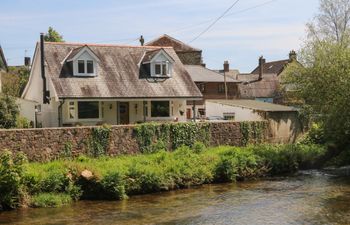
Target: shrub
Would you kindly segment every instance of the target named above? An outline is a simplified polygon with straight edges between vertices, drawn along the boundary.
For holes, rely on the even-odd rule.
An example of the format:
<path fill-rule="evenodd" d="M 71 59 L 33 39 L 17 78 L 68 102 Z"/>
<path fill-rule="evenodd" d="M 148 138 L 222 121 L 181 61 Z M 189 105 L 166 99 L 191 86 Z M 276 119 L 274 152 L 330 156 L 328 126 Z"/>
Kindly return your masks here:
<path fill-rule="evenodd" d="M 193 151 L 198 154 L 198 153 L 202 153 L 206 148 L 206 147 L 202 142 L 196 141 L 193 146 Z"/>
<path fill-rule="evenodd" d="M 16 121 L 16 128 L 31 128 L 33 127 L 30 121 L 26 118 L 21 116 L 17 116 Z"/>
<path fill-rule="evenodd" d="M 14 98 L 6 95 L 0 95 L 0 128 L 6 128 L 4 129 L 14 128 L 16 127 L 16 123 L 17 117 L 19 113 L 19 108 L 17 104 L 16 103 Z"/>
<path fill-rule="evenodd" d="M 14 156 L 11 152 L 4 150 L 0 155 L 0 202 L 1 208 L 8 209 L 14 208 L 18 207 L 20 203 L 24 200 L 25 192 L 25 188 L 23 180 L 24 174 L 23 176 L 24 171 L 23 166 L 26 161 L 26 157 L 20 153 Z"/>
<path fill-rule="evenodd" d="M 103 188 L 106 195 L 110 197 L 110 199 L 114 199 L 119 200 L 117 199 L 122 199 L 126 198 L 125 186 L 124 179 L 123 175 L 117 171 L 113 171 L 115 172 L 111 172 L 104 176 L 105 177 L 101 180 L 101 184 Z"/>
<path fill-rule="evenodd" d="M 57 193 L 39 193 L 41 194 L 34 195 L 31 199 L 31 203 L 29 204 L 33 207 L 57 207 L 68 204 L 72 202 L 72 200 L 71 196 L 67 194 Z"/>

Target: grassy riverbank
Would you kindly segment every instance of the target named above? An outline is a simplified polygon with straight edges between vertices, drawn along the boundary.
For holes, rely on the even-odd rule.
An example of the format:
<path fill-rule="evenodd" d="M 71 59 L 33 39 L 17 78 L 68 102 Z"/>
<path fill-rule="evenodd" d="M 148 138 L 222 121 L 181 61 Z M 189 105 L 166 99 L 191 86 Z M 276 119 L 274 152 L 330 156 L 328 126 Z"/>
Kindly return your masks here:
<path fill-rule="evenodd" d="M 224 146 L 213 148 L 206 148 L 198 142 L 192 149 L 181 147 L 172 152 L 160 151 L 156 153 L 129 156 L 90 158 L 83 156 L 71 160 L 67 159 L 44 163 L 26 163 L 22 155 L 12 156 L 9 152 L 5 152 L 1 155 L 0 172 L 0 204 L 3 209 L 14 208 L 26 205 L 34 207 L 53 207 L 68 203 L 75 200 L 84 199 L 115 200 L 126 198 L 131 195 L 156 192 L 189 187 L 202 184 L 222 182 L 235 182 L 250 178 L 287 173 L 292 173 L 298 170 L 300 166 L 313 167 L 318 160 L 325 154 L 325 148 L 315 145 L 263 145 L 243 147 L 234 147 Z"/>

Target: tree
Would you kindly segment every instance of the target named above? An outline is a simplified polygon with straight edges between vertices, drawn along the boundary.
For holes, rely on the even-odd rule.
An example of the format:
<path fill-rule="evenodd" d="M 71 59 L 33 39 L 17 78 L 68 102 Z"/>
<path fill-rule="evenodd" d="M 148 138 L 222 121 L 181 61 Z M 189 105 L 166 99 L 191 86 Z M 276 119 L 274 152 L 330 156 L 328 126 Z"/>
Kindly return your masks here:
<path fill-rule="evenodd" d="M 349 34 L 350 0 L 320 0 L 320 13 L 315 17 L 316 19 L 312 26 L 308 23 L 308 38 L 305 45 L 301 50 L 299 54 L 299 61 L 303 65 L 297 64 L 287 67 L 285 84 L 294 86 L 294 92 L 304 103 L 303 108 L 308 116 L 312 115 L 313 120 L 320 123 L 324 130 L 325 138 L 329 141 L 335 143 L 341 148 L 350 144 L 350 106 L 349 102 L 350 98 L 350 57 Z"/>
<path fill-rule="evenodd" d="M 321 41 L 325 40 L 342 44 L 343 45 L 349 45 L 349 39 L 350 13 L 350 0 L 320 0 L 320 11 L 318 15 L 316 15 L 313 21 L 307 24 L 308 32 L 308 36 L 310 40 L 315 41 Z"/>
<path fill-rule="evenodd" d="M 15 101 L 16 100 L 12 97 L 7 95 L 1 95 L 0 98 L 0 128 L 6 128 L 4 129 L 14 128 L 16 127 L 16 123 L 17 117 L 19 113 L 19 108 Z"/>
<path fill-rule="evenodd" d="M 20 97 L 28 81 L 30 73 L 29 69 L 26 67 L 9 67 L 9 72 L 2 75 L 2 92 L 7 95 L 9 95 L 15 97 Z"/>
<path fill-rule="evenodd" d="M 50 42 L 64 42 L 63 37 L 55 30 L 51 27 L 49 27 L 48 31 L 49 32 L 44 35 L 44 40 Z"/>

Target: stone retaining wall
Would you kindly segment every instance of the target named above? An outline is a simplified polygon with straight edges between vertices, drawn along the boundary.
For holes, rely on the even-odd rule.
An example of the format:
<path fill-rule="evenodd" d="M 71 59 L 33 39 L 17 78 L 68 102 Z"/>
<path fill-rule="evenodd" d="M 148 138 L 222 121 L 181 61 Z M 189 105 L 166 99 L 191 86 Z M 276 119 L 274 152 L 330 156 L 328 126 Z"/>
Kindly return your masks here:
<path fill-rule="evenodd" d="M 68 145 L 71 151 L 72 155 L 77 156 L 77 155 L 87 153 L 88 149 L 88 143 L 93 127 L 74 127 L 70 128 L 54 128 L 30 129 L 0 130 L 0 150 L 8 149 L 14 152 L 23 151 L 31 161 L 44 161 L 54 159 L 59 157 Z M 135 136 L 134 129 L 135 125 L 120 126 L 111 126 L 110 141 L 108 152 L 109 155 L 130 154 L 134 154 L 139 152 L 139 147 Z M 240 131 L 240 122 L 211 122 L 210 127 L 211 138 L 210 143 L 212 146 L 223 145 L 228 145 L 239 146 L 241 143 L 242 135 Z"/>

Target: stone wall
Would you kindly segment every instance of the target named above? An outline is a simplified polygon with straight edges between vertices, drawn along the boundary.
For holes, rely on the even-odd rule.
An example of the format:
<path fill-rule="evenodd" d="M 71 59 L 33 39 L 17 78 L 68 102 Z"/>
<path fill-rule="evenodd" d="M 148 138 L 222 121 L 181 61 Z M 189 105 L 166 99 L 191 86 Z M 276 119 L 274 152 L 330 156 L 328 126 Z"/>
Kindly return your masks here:
<path fill-rule="evenodd" d="M 16 152 L 21 151 L 25 153 L 31 161 L 42 161 L 51 160 L 60 157 L 67 147 L 69 147 L 73 156 L 77 156 L 88 152 L 88 145 L 93 127 L 74 127 L 70 128 L 53 128 L 31 129 L 0 130 L 0 151 L 6 149 Z M 139 147 L 135 136 L 134 129 L 135 125 L 120 125 L 111 127 L 110 140 L 108 151 L 107 150 L 108 155 L 131 154 L 139 153 Z M 242 135 L 240 131 L 240 122 L 212 122 L 210 125 L 210 143 L 212 146 L 223 145 L 230 145 L 237 146 L 241 145 Z"/>

